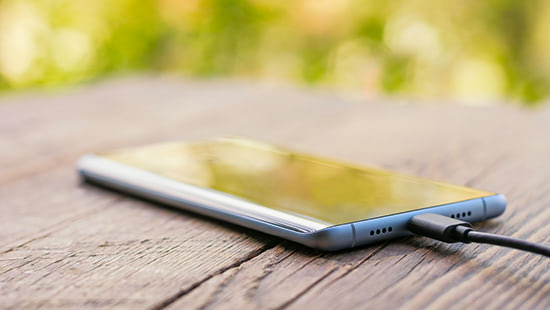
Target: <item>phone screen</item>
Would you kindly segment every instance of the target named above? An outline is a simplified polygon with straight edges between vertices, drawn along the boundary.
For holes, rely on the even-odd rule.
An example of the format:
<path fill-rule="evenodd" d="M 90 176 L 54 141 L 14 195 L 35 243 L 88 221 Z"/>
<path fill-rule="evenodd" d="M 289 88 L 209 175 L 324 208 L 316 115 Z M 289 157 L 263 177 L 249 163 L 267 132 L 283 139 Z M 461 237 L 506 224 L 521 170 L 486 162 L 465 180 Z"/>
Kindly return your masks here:
<path fill-rule="evenodd" d="M 443 183 L 376 168 L 356 166 L 296 153 L 261 143 L 238 139 L 220 139 L 198 143 L 168 143 L 123 150 L 102 154 L 103 157 L 174 180 L 227 193 L 253 203 L 332 225 L 342 224 L 397 213 L 492 195 L 492 193 Z"/>

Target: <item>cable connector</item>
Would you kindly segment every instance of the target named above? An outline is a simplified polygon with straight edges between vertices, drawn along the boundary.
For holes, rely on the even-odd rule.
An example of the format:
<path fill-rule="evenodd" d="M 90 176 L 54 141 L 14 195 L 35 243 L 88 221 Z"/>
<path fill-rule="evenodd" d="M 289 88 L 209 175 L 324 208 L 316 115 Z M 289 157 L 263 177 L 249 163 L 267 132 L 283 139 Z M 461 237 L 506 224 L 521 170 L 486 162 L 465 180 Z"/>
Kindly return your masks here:
<path fill-rule="evenodd" d="M 411 232 L 437 240 L 449 243 L 461 242 L 466 243 L 475 242 L 503 246 L 531 252 L 550 257 L 550 247 L 519 239 L 493 234 L 474 231 L 470 223 L 445 216 L 439 214 L 429 213 L 413 216 L 408 224 L 408 228 Z"/>
<path fill-rule="evenodd" d="M 414 216 L 408 224 L 408 229 L 415 234 L 422 235 L 430 238 L 449 243 L 462 242 L 469 243 L 464 234 L 458 234 L 456 230 L 459 227 L 464 227 L 464 229 L 473 230 L 470 223 L 434 213 L 427 213 Z"/>

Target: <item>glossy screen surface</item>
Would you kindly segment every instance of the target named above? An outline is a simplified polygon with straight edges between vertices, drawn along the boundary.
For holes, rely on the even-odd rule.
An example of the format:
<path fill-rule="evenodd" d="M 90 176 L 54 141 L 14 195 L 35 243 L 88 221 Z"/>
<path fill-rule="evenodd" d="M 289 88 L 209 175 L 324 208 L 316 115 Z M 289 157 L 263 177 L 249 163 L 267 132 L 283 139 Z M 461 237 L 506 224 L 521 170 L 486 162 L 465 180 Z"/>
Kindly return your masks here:
<path fill-rule="evenodd" d="M 375 168 L 359 167 L 291 152 L 260 143 L 238 139 L 221 139 L 202 143 L 169 143 L 122 150 L 101 155 L 106 158 L 178 181 L 227 193 L 250 202 L 326 224 L 335 225 L 444 204 L 487 196 L 493 193 L 443 183 Z"/>

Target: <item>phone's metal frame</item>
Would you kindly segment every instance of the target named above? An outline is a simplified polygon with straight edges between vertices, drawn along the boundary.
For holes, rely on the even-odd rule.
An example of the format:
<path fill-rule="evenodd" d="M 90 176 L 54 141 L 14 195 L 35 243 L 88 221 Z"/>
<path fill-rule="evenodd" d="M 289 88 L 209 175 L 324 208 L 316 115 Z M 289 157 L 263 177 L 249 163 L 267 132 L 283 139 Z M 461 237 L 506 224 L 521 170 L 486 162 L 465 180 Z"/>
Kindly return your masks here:
<path fill-rule="evenodd" d="M 334 225 L 279 211 L 249 202 L 229 194 L 180 182 L 108 159 L 99 155 L 89 154 L 79 160 L 77 168 L 82 177 L 87 180 L 139 196 L 180 208 L 216 218 L 297 242 L 319 250 L 334 251 L 379 242 L 385 240 L 411 235 L 406 226 L 411 217 L 423 213 L 436 213 L 449 216 L 458 216 L 470 222 L 478 222 L 501 215 L 506 207 L 505 197 L 499 193 L 484 197 L 441 205 L 338 225 Z"/>

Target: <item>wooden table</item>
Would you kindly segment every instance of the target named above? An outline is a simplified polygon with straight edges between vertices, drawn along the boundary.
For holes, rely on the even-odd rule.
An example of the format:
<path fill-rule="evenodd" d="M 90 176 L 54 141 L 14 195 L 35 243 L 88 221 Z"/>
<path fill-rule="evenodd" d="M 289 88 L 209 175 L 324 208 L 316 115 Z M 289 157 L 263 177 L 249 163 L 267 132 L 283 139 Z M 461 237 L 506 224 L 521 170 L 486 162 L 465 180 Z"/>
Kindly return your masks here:
<path fill-rule="evenodd" d="M 446 244 L 416 237 L 335 253 L 323 253 L 264 234 L 192 214 L 163 207 L 80 182 L 74 170 L 76 159 L 84 153 L 168 140 L 193 140 L 215 136 L 244 136 L 316 154 L 363 164 L 370 164 L 506 194 L 509 204 L 503 217 L 477 225 L 478 229 L 550 244 L 550 108 L 524 109 L 509 105 L 473 107 L 444 104 L 402 104 L 398 102 L 370 102 L 328 92 L 227 81 L 200 82 L 166 78 L 139 77 L 105 82 L 61 93 L 5 95 L 0 101 L 0 309 L 67 308 L 189 309 L 194 308 L 261 309 L 350 309 L 358 308 L 405 309 L 485 309 L 550 308 L 550 260 L 537 255 L 485 245 Z"/>

